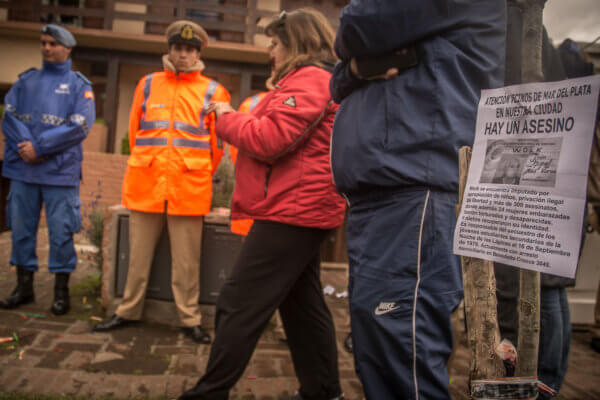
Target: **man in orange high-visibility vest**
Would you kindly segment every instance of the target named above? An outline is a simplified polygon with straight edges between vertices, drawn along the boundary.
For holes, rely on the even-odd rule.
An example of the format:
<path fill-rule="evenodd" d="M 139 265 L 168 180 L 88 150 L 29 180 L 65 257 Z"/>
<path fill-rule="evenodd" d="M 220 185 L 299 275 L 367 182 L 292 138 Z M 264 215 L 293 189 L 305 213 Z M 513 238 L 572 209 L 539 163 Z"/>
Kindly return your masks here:
<path fill-rule="evenodd" d="M 199 293 L 199 271 L 203 218 L 210 210 L 212 193 L 212 176 L 222 156 L 223 149 L 214 132 L 214 115 L 206 115 L 205 109 L 210 101 L 229 101 L 230 95 L 222 85 L 202 75 L 204 64 L 200 59 L 200 54 L 208 39 L 207 33 L 198 24 L 184 20 L 175 22 L 168 27 L 166 33 L 170 51 L 163 57 L 164 71 L 151 74 L 141 79 L 136 89 L 130 115 L 129 137 L 131 152 L 123 185 L 123 205 L 130 209 L 130 265 L 123 299 L 113 316 L 95 326 L 94 331 L 106 331 L 125 326 L 141 318 L 154 250 L 165 223 L 168 227 L 172 258 L 172 291 L 184 333 L 199 343 L 211 343 L 210 335 L 201 327 L 201 315 L 198 303 Z"/>

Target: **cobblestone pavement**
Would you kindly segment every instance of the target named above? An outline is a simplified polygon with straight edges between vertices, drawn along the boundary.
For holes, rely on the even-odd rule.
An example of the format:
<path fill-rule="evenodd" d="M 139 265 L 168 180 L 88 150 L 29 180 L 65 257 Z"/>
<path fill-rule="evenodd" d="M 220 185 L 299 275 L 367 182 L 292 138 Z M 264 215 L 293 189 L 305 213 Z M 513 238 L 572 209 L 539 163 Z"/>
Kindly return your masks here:
<path fill-rule="evenodd" d="M 12 392 L 77 395 L 87 398 L 173 398 L 194 384 L 205 368 L 210 347 L 206 345 L 198 345 L 183 336 L 177 328 L 164 325 L 144 323 L 111 333 L 90 333 L 95 317 L 104 317 L 93 290 L 94 275 L 97 271 L 92 250 L 83 235 L 76 235 L 80 262 L 70 282 L 73 310 L 65 316 L 57 317 L 48 312 L 52 301 L 53 277 L 47 270 L 47 233 L 42 228 L 38 240 L 38 255 L 40 259 L 40 270 L 35 277 L 36 302 L 15 310 L 0 310 L 0 337 L 8 337 L 16 333 L 20 341 L 0 344 L 0 392 Z M 281 340 L 283 333 L 272 325 L 263 335 L 247 369 L 232 392 L 232 399 L 255 400 L 279 399 L 294 393 L 298 386 L 287 345 Z M 347 298 L 335 296 L 346 289 L 346 271 L 342 269 L 325 269 L 322 273 L 322 285 L 331 285 L 335 293 L 326 297 L 336 323 L 339 355 L 339 366 L 343 389 L 348 400 L 363 399 L 362 387 L 354 372 L 353 358 L 342 346 L 349 329 Z M 575 332 L 569 370 L 561 399 L 600 399 L 600 355 L 590 350 L 588 334 L 584 332 Z M 454 399 L 467 399 L 467 375 L 469 360 L 463 335 L 459 335 L 460 343 L 450 368 L 451 378 L 450 386 Z M 0 297 L 6 296 L 14 287 L 15 273 L 8 264 L 10 248 L 10 234 L 6 232 L 0 235 Z"/>

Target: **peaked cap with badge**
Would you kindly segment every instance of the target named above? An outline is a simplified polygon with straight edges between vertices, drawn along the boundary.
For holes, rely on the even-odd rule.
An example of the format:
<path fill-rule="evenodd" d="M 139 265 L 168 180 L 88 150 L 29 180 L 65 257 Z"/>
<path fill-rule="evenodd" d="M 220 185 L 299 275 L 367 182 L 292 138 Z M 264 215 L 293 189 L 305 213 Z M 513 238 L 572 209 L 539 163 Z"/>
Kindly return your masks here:
<path fill-rule="evenodd" d="M 169 46 L 176 43 L 187 44 L 195 47 L 199 50 L 204 47 L 205 47 L 208 42 L 208 35 L 202 27 L 192 21 L 184 20 L 180 20 L 174 22 L 166 28 L 166 35 Z"/>

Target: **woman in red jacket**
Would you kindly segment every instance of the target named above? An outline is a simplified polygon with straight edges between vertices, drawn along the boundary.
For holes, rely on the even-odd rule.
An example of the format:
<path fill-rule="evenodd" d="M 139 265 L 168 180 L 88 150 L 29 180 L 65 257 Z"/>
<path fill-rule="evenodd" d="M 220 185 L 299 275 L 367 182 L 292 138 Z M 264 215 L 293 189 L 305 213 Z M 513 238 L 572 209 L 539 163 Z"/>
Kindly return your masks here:
<path fill-rule="evenodd" d="M 312 9 L 301 9 L 288 13 L 282 12 L 279 18 L 267 26 L 266 32 L 272 39 L 270 53 L 273 69 L 269 81 L 275 86 L 250 113 L 237 113 L 228 103 L 213 103 L 208 109 L 217 116 L 216 134 L 239 149 L 236 171 L 236 182 L 232 204 L 232 218 L 250 218 L 255 220 L 231 275 L 222 288 L 217 302 L 215 339 L 212 345 L 206 373 L 194 387 L 178 399 L 228 399 L 228 393 L 244 371 L 260 336 L 274 311 L 279 308 L 300 386 L 299 392 L 292 399 L 330 400 L 343 398 L 339 381 L 335 331 L 331 315 L 325 303 L 319 277 L 320 258 L 319 249 L 329 230 L 343 224 L 345 203 L 334 187 L 329 164 L 330 135 L 337 106 L 331 100 L 328 87 L 331 73 L 326 69 L 335 62 L 333 47 L 334 34 L 324 15 Z"/>

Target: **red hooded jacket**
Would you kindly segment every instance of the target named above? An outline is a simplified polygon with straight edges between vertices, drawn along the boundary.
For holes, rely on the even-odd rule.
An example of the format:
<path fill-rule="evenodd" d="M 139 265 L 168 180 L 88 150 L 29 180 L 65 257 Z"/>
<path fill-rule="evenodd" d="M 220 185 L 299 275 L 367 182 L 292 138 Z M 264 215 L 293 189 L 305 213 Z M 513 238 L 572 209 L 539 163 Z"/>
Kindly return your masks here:
<path fill-rule="evenodd" d="M 231 113 L 222 115 L 216 122 L 216 134 L 239 149 L 239 153 L 236 165 L 236 182 L 232 203 L 232 219 L 248 218 L 273 221 L 300 226 L 330 229 L 342 225 L 346 203 L 334 188 L 329 161 L 330 138 L 337 105 L 331 101 L 328 86 L 331 73 L 315 66 L 303 66 L 293 70 L 280 80 L 274 90 L 270 91 L 250 113 Z"/>

